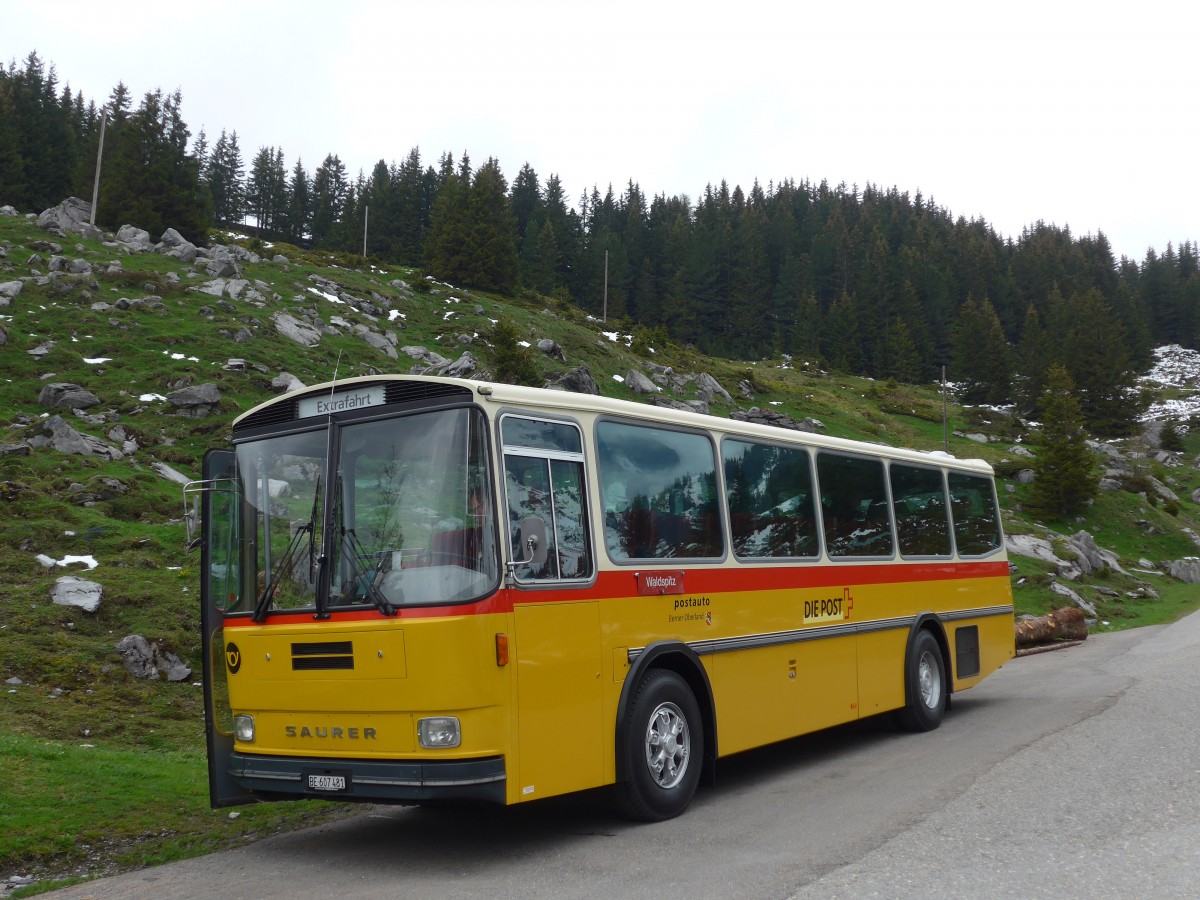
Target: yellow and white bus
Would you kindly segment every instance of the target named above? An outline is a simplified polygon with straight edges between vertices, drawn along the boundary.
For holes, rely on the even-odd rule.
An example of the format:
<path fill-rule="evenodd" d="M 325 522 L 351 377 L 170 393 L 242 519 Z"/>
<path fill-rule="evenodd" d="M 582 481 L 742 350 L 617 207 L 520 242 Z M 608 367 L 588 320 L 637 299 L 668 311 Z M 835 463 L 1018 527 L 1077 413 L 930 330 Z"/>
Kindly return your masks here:
<path fill-rule="evenodd" d="M 188 487 L 201 495 L 205 679 L 212 804 L 309 797 L 401 803 L 474 799 L 513 804 L 609 784 L 634 818 L 655 821 L 681 814 L 719 757 L 888 711 L 910 730 L 936 729 L 953 693 L 972 687 L 1014 655 L 1012 596 L 992 472 L 986 464 L 580 394 L 454 379 L 380 375 L 327 384 L 272 399 L 234 421 L 232 448 L 208 451 L 203 481 Z"/>

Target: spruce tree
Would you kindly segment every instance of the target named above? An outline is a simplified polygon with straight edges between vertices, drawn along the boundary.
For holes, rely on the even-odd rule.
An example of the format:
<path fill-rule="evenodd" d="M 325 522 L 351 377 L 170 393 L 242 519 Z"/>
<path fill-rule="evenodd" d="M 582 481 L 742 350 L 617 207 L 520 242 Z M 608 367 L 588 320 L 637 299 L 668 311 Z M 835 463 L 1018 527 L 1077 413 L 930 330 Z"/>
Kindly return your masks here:
<path fill-rule="evenodd" d="M 492 346 L 491 373 L 492 380 L 496 382 L 529 386 L 541 386 L 543 382 L 529 346 L 522 346 L 520 332 L 511 321 L 501 318 L 494 327 L 489 337 Z"/>
<path fill-rule="evenodd" d="M 1086 444 L 1087 435 L 1080 403 L 1075 391 L 1075 385 L 1063 366 L 1055 364 L 1046 373 L 1046 388 L 1040 400 L 1041 429 L 1041 449 L 1034 463 L 1035 478 L 1030 505 L 1034 508 L 1053 516 L 1064 517 L 1074 513 L 1095 495 L 1098 483 L 1093 456 Z"/>

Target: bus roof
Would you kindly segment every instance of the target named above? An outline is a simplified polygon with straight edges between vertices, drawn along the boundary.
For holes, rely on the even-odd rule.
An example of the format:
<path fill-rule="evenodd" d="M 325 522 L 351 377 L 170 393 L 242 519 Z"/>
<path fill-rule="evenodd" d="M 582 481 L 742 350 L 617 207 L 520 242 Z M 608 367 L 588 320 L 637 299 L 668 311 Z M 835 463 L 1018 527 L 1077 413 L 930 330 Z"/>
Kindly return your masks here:
<path fill-rule="evenodd" d="M 355 377 L 315 385 L 270 399 L 237 416 L 234 421 L 234 426 L 262 410 L 305 397 L 328 394 L 366 384 L 399 381 L 422 381 L 458 385 L 468 390 L 482 402 L 538 409 L 560 413 L 583 413 L 603 416 L 607 415 L 641 419 L 650 422 L 717 431 L 725 434 L 750 436 L 778 442 L 793 442 L 815 447 L 884 456 L 890 458 L 977 472 L 992 474 L 992 467 L 983 459 L 959 459 L 943 451 L 918 451 L 884 444 L 836 437 L 625 400 L 548 388 L 536 388 L 466 379 L 430 376 L 385 374 Z"/>

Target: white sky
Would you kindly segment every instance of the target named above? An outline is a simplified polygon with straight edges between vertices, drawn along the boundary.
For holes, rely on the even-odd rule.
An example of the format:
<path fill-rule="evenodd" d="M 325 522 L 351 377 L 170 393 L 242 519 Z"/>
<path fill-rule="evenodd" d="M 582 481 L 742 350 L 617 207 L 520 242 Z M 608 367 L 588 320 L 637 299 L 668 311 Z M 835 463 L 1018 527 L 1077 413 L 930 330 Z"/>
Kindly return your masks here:
<path fill-rule="evenodd" d="M 1200 117 L 1194 80 L 1200 5 L 1193 0 L 949 0 L 731 0 L 611 0 L 607 2 L 367 0 L 122 5 L 90 0 L 0 0 L 0 59 L 21 61 L 31 49 L 57 66 L 59 78 L 101 104 L 120 79 L 128 85 L 136 104 L 148 89 L 182 90 L 184 117 L 195 136 L 203 125 L 212 143 L 222 129 L 236 130 L 247 167 L 260 146 L 282 146 L 289 170 L 300 156 L 310 175 L 328 152 L 339 154 L 352 177 L 382 160 L 399 162 L 417 145 L 426 164 L 467 151 L 475 168 L 494 155 L 510 183 L 526 161 L 542 178 L 556 172 L 572 202 L 594 185 L 620 193 L 632 178 L 646 194 L 699 196 L 707 183 L 764 184 L 786 178 L 917 190 L 957 216 L 983 217 L 1006 237 L 1041 219 L 1083 234 L 1104 231 L 1118 256 L 1142 260 L 1147 248 L 1200 239 Z"/>

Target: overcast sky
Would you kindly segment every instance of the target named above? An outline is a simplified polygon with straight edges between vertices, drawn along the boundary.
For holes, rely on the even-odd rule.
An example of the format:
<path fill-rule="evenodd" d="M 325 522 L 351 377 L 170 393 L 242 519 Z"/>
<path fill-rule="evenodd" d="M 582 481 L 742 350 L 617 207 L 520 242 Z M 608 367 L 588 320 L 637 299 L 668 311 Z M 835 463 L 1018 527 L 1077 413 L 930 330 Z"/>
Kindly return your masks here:
<path fill-rule="evenodd" d="M 282 146 L 290 170 L 299 156 L 310 174 L 329 152 L 339 155 L 352 176 L 419 147 L 425 164 L 467 151 L 475 167 L 494 155 L 510 182 L 527 161 L 543 179 L 557 173 L 572 200 L 595 185 L 620 192 L 634 179 L 645 194 L 700 196 L 706 184 L 822 180 L 918 191 L 957 216 L 982 217 L 1008 238 L 1038 220 L 1069 227 L 1076 236 L 1104 231 L 1117 254 L 1143 260 L 1147 248 L 1200 239 L 1200 111 L 1196 98 L 1196 47 L 1200 7 L 1194 0 L 992 0 L 727 0 L 568 2 L 455 0 L 228 2 L 129 5 L 93 0 L 1 0 L 0 53 L 6 63 L 35 49 L 73 88 L 99 103 L 123 80 L 137 102 L 148 89 L 182 90 L 184 117 L 194 134 L 236 130 L 247 167 L 260 146 Z"/>

